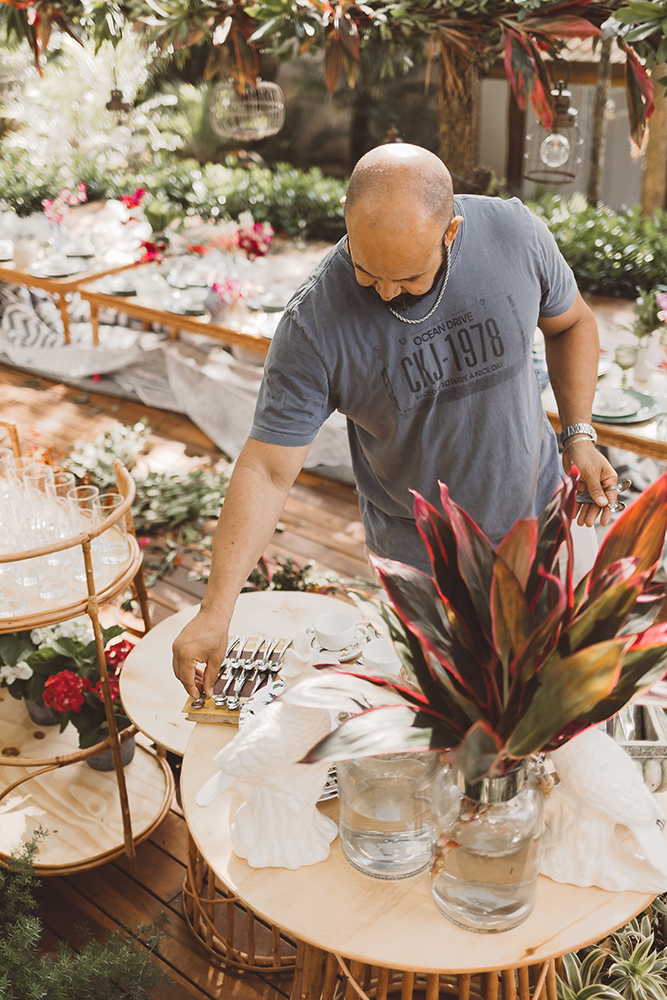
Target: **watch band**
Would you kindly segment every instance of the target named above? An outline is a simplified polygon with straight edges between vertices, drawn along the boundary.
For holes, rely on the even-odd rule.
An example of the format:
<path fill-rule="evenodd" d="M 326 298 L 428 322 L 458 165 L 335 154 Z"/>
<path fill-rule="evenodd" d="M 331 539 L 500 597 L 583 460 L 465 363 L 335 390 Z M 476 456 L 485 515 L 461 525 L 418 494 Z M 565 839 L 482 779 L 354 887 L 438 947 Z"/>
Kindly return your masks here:
<path fill-rule="evenodd" d="M 565 427 L 557 436 L 558 440 L 559 450 L 562 453 L 564 449 L 564 442 L 569 438 L 577 434 L 582 434 L 588 436 L 594 444 L 597 442 L 597 435 L 595 429 L 588 423 L 579 422 Z"/>

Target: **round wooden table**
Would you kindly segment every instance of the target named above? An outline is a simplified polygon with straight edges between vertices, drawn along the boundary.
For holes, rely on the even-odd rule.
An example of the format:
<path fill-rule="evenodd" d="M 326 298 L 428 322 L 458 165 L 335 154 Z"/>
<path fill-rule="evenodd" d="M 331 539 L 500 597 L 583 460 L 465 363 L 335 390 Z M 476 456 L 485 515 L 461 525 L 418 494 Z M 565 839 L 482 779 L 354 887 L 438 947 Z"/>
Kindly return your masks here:
<path fill-rule="evenodd" d="M 336 840 L 326 861 L 294 871 L 283 869 L 254 869 L 232 852 L 229 822 L 241 800 L 233 790 L 222 795 L 208 808 L 198 808 L 193 801 L 198 790 L 217 770 L 212 760 L 220 745 L 210 726 L 197 725 L 190 739 L 183 762 L 181 789 L 185 817 L 197 847 L 218 877 L 258 914 L 301 941 L 297 957 L 297 974 L 291 1000 L 332 1000 L 339 975 L 351 975 L 355 983 L 354 994 L 363 996 L 370 984 L 381 999 L 397 976 L 401 980 L 402 1000 L 409 998 L 415 982 L 424 983 L 428 1000 L 435 1000 L 443 989 L 466 997 L 471 989 L 493 1000 L 502 983 L 504 998 L 527 1000 L 533 978 L 533 998 L 545 985 L 549 1000 L 555 1000 L 555 958 L 602 939 L 646 907 L 653 897 L 644 893 L 611 893 L 598 889 L 559 884 L 540 876 L 536 908 L 526 922 L 510 931 L 494 934 L 477 934 L 457 927 L 440 915 L 430 897 L 428 872 L 395 881 L 379 880 L 362 874 L 347 863 Z M 326 814 L 337 820 L 338 800 L 320 806 Z M 484 974 L 480 985 L 471 984 L 470 975 Z"/>
<path fill-rule="evenodd" d="M 177 613 L 156 625 L 135 647 L 125 661 L 120 680 L 121 700 L 128 716 L 137 727 L 160 746 L 182 757 L 193 730 L 204 727 L 212 744 L 221 750 L 238 732 L 235 726 L 211 723 L 198 724 L 188 721 L 182 711 L 187 699 L 186 692 L 171 669 L 171 645 L 184 626 L 198 612 L 198 605 Z M 215 958 L 227 965 L 266 973 L 291 971 L 294 967 L 294 945 L 282 939 L 276 926 L 266 929 L 256 921 L 249 908 L 240 927 L 238 922 L 237 895 L 222 879 L 219 884 L 213 871 L 190 838 L 188 871 L 183 888 L 184 913 L 193 932 Z M 344 609 L 358 622 L 364 621 L 363 615 L 356 606 L 332 597 L 305 592 L 268 591 L 241 594 L 236 605 L 229 634 L 260 635 L 286 637 L 311 626 L 319 615 Z M 226 912 L 224 927 L 214 919 L 220 903 Z"/>
<path fill-rule="evenodd" d="M 187 699 L 186 692 L 173 673 L 171 666 L 173 640 L 200 609 L 197 605 L 183 610 L 160 622 L 136 645 L 124 663 L 120 683 L 121 700 L 128 715 L 135 725 L 159 745 L 182 757 L 195 723 L 188 721 L 182 711 Z M 341 610 L 341 600 L 320 594 L 292 591 L 258 591 L 239 595 L 230 626 L 230 634 L 261 635 L 272 637 L 292 637 L 300 630 L 310 627 L 319 615 Z M 358 622 L 363 621 L 363 615 L 355 605 L 345 602 L 344 609 Z M 236 731 L 235 727 L 215 725 L 229 741 Z"/>

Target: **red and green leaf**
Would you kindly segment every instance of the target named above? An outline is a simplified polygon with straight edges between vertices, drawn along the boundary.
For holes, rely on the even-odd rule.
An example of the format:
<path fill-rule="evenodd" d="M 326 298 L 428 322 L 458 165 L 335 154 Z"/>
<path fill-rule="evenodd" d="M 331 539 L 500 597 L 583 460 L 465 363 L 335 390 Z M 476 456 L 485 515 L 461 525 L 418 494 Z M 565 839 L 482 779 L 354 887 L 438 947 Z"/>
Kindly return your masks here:
<path fill-rule="evenodd" d="M 536 693 L 507 741 L 507 754 L 514 757 L 524 757 L 540 750 L 571 723 L 609 694 L 620 677 L 621 659 L 628 640 L 615 639 L 585 649 L 563 659 L 555 652 L 536 676 L 538 683 Z"/>
<path fill-rule="evenodd" d="M 511 570 L 525 593 L 531 569 L 537 550 L 538 526 L 537 517 L 518 520 L 496 549 L 497 554 Z"/>
<path fill-rule="evenodd" d="M 324 51 L 324 74 L 326 86 L 330 93 L 333 93 L 339 78 L 342 67 L 342 60 L 341 45 L 332 30 L 327 36 Z"/>
<path fill-rule="evenodd" d="M 605 569 L 620 560 L 629 556 L 638 557 L 637 571 L 655 571 L 662 552 L 667 526 L 667 473 L 663 473 L 661 477 L 640 495 L 638 499 L 622 513 L 606 534 L 591 572 L 590 587 Z"/>
<path fill-rule="evenodd" d="M 521 35 L 515 31 L 508 29 L 506 33 L 505 53 L 504 60 L 505 70 L 520 109 L 524 111 L 535 87 L 535 66 L 531 55 Z"/>
<path fill-rule="evenodd" d="M 497 736 L 489 725 L 483 722 L 478 722 L 466 733 L 462 742 L 451 755 L 450 758 L 469 784 L 473 785 L 497 769 L 498 759 L 502 749 L 502 742 Z"/>
<path fill-rule="evenodd" d="M 626 90 L 630 127 L 630 134 L 636 146 L 641 147 L 647 122 L 654 110 L 653 97 L 653 85 L 646 71 L 632 50 L 625 44 L 621 43 L 626 52 Z"/>

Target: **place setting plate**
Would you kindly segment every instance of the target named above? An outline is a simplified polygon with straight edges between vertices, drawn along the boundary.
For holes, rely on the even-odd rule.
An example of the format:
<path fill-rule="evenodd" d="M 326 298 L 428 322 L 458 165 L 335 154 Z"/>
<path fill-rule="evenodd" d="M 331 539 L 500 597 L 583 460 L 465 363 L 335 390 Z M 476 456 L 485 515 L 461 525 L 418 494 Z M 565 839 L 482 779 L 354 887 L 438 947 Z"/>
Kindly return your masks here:
<path fill-rule="evenodd" d="M 85 270 L 86 264 L 81 258 L 68 257 L 65 261 L 52 262 L 47 258 L 41 261 L 36 262 L 30 265 L 29 272 L 37 277 L 50 278 L 57 278 L 70 276 Z"/>
<path fill-rule="evenodd" d="M 635 416 L 641 408 L 641 402 L 627 391 L 619 388 L 597 390 L 593 402 L 592 413 L 595 418 L 603 417 L 612 418 Z"/>
<path fill-rule="evenodd" d="M 617 414 L 606 414 L 596 411 L 594 402 L 593 415 L 597 422 L 623 425 L 641 423 L 652 419 L 661 412 L 661 406 L 650 394 L 633 389 L 623 390 L 624 395 L 632 398 L 637 405 L 636 409 L 632 406 L 633 412 Z"/>

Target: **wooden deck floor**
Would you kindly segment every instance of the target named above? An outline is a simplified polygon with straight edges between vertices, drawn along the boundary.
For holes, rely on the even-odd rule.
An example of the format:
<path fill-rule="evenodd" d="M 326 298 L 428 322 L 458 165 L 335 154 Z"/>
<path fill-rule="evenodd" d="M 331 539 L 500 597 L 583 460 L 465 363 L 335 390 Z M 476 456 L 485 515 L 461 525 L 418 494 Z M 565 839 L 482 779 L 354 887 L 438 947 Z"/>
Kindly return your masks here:
<path fill-rule="evenodd" d="M 53 952 L 61 940 L 80 948 L 86 927 L 97 939 L 122 928 L 141 942 L 149 932 L 136 929 L 166 918 L 155 959 L 171 981 L 171 990 L 164 984 L 156 986 L 150 996 L 167 1000 L 194 998 L 217 1000 L 276 1000 L 289 995 L 290 978 L 228 973 L 215 966 L 188 928 L 180 910 L 186 859 L 185 823 L 176 805 L 153 836 L 137 848 L 137 875 L 131 875 L 124 859 L 83 874 L 44 879 L 38 893 L 39 917 L 43 923 L 42 949 Z M 210 440 L 185 417 L 96 393 L 88 393 L 0 366 L 0 418 L 17 423 L 24 446 L 54 447 L 66 454 L 75 441 L 89 440 L 116 421 L 130 425 L 145 416 L 152 430 L 151 439 L 154 448 L 169 448 L 191 455 L 208 455 L 215 460 L 222 457 Z M 363 550 L 363 533 L 355 494 L 351 489 L 303 474 L 292 489 L 278 530 L 266 554 L 269 561 L 291 555 L 299 565 L 313 558 L 319 568 L 345 576 L 368 575 Z M 154 622 L 199 600 L 204 585 L 189 581 L 188 566 L 183 564 L 159 582 L 152 592 L 151 610 Z"/>

